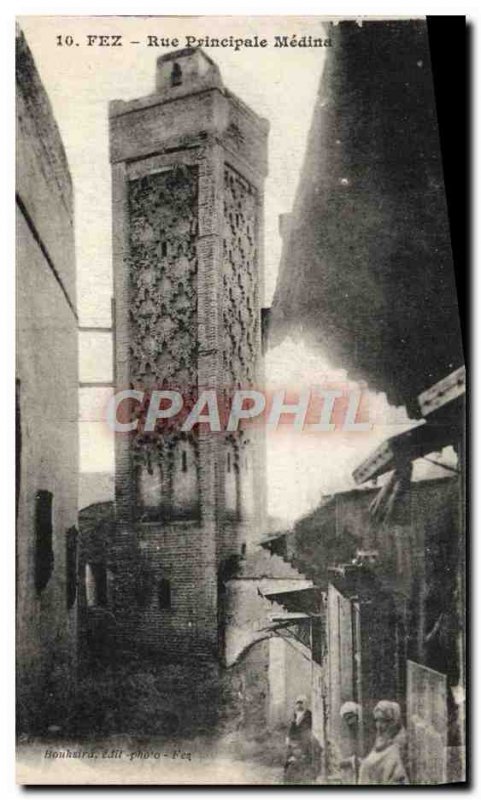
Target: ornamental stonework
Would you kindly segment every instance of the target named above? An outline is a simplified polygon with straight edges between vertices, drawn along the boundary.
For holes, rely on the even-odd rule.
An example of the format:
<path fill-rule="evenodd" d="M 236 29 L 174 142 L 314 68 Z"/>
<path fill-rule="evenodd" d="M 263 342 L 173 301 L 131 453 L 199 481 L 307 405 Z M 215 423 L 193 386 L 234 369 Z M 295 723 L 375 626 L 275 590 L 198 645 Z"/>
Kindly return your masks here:
<path fill-rule="evenodd" d="M 133 387 L 148 390 L 166 387 L 179 389 L 186 398 L 197 385 L 197 269 L 198 191 L 197 168 L 181 165 L 165 171 L 144 176 L 129 182 L 129 263 L 130 380 Z M 192 437 L 176 431 L 146 433 L 141 430 L 131 438 L 131 450 L 138 483 L 142 475 L 154 476 L 159 472 L 158 482 L 164 496 L 171 495 L 176 452 L 183 444 L 189 447 L 197 463 L 197 447 Z"/>
<path fill-rule="evenodd" d="M 257 355 L 258 321 L 257 274 L 257 191 L 249 182 L 233 169 L 226 165 L 224 169 L 223 259 L 223 373 L 226 384 L 234 388 L 250 386 L 254 384 Z"/>
<path fill-rule="evenodd" d="M 196 249 L 198 224 L 197 201 L 197 171 L 195 167 L 178 166 L 171 169 L 132 180 L 129 184 L 129 207 L 130 229 L 129 257 L 130 293 L 129 309 L 131 338 L 130 345 L 130 372 L 132 384 L 142 388 L 169 386 L 184 389 L 195 386 L 197 374 L 197 259 Z"/>

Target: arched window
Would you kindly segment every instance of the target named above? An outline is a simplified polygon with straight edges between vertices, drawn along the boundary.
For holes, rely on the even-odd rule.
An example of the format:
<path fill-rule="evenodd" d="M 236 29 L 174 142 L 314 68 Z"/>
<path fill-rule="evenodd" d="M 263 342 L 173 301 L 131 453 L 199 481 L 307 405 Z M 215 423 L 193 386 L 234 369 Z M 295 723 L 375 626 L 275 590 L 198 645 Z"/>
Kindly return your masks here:
<path fill-rule="evenodd" d="M 226 511 L 233 515 L 237 515 L 238 505 L 238 465 L 236 459 L 236 454 L 234 446 L 231 442 L 226 442 L 225 465 L 225 505 Z"/>
<path fill-rule="evenodd" d="M 158 584 L 157 591 L 158 603 L 159 609 L 164 610 L 171 610 L 171 586 L 170 581 L 164 577 L 159 579 Z"/>
<path fill-rule="evenodd" d="M 172 516 L 179 518 L 197 518 L 199 511 L 199 496 L 198 483 L 197 460 L 194 445 L 190 441 L 182 439 L 175 444 L 172 456 Z"/>
<path fill-rule="evenodd" d="M 95 580 L 93 570 L 88 562 L 85 567 L 85 590 L 87 607 L 92 607 L 96 605 L 96 601 Z"/>
<path fill-rule="evenodd" d="M 171 75 L 171 86 L 177 86 L 182 84 L 182 70 L 179 64 L 176 61 L 173 65 Z"/>
<path fill-rule="evenodd" d="M 140 572 L 136 586 L 136 591 L 137 601 L 140 609 L 144 610 L 149 608 L 154 598 L 155 580 L 155 576 L 151 566 L 145 557 L 142 559 Z"/>
<path fill-rule="evenodd" d="M 85 571 L 85 584 L 87 607 L 107 607 L 107 572 L 105 564 L 98 562 L 96 563 L 87 563 Z"/>
<path fill-rule="evenodd" d="M 66 532 L 66 599 L 67 609 L 71 609 L 75 603 L 77 592 L 77 561 L 78 539 L 78 531 L 74 525 Z"/>
<path fill-rule="evenodd" d="M 252 459 L 252 454 L 247 445 L 244 445 L 241 460 L 241 500 L 242 516 L 245 518 L 251 518 L 254 512 L 254 507 L 255 503 L 254 496 L 254 475 Z"/>
<path fill-rule="evenodd" d="M 163 498 L 163 475 L 162 466 L 158 463 L 154 463 L 150 467 L 143 465 L 140 467 L 138 481 L 138 488 L 139 504 L 142 509 L 153 509 L 157 508 L 161 505 Z"/>
<path fill-rule="evenodd" d="M 52 541 L 53 531 L 52 511 L 53 501 L 53 496 L 51 492 L 44 490 L 39 490 L 36 495 L 35 504 L 35 588 L 39 595 L 46 587 L 50 579 L 53 570 L 54 558 Z"/>

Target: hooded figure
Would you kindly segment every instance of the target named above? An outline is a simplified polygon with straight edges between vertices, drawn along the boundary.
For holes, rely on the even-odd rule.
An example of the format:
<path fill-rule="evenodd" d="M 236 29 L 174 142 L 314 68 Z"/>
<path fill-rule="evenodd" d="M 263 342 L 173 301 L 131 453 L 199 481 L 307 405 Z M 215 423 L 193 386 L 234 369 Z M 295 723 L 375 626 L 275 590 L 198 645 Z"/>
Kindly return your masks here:
<path fill-rule="evenodd" d="M 409 783 L 405 766 L 406 734 L 401 722 L 401 711 L 399 703 L 383 700 L 376 705 L 374 712 L 377 733 L 373 749 L 361 764 L 359 776 L 359 783 L 365 785 L 403 785 Z"/>
<path fill-rule="evenodd" d="M 293 718 L 290 724 L 288 734 L 288 744 L 299 744 L 302 746 L 302 742 L 309 742 L 312 726 L 312 716 L 311 712 L 307 707 L 307 696 L 301 695 L 296 698 Z"/>
<path fill-rule="evenodd" d="M 304 694 L 296 698 L 293 718 L 290 724 L 286 741 L 287 747 L 284 778 L 285 782 L 294 784 L 307 783 L 312 783 L 316 776 L 320 765 L 320 759 L 317 742 L 312 735 L 312 713 L 307 707 L 307 698 Z"/>
<path fill-rule="evenodd" d="M 360 762 L 359 735 L 359 731 L 361 711 L 360 705 L 352 701 L 347 701 L 340 707 L 340 716 L 346 733 L 342 756 L 339 762 L 339 769 L 341 777 L 342 784 L 354 784 L 358 783 Z"/>

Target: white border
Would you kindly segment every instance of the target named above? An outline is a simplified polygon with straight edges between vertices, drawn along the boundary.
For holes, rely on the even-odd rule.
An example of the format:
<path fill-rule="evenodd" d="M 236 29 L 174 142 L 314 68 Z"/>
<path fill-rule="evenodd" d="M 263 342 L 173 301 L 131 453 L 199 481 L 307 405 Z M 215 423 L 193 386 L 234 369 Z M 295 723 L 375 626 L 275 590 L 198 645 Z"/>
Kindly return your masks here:
<path fill-rule="evenodd" d="M 477 88 L 479 84 L 479 60 L 476 56 L 478 12 L 479 2 L 425 2 L 421 4 L 397 2 L 345 2 L 338 0 L 331 6 L 304 0 L 278 0 L 274 5 L 266 0 L 248 0 L 231 3 L 207 1 L 201 3 L 190 0 L 144 0 L 141 4 L 126 0 L 85 0 L 67 3 L 56 0 L 3 3 L 0 15 L 0 58 L 2 127 L 3 185 L 5 196 L 0 216 L 2 251 L 4 255 L 0 300 L 2 371 L 5 380 L 0 397 L 2 428 L 2 455 L 0 476 L 2 535 L 0 586 L 0 630 L 1 642 L 0 683 L 0 769 L 2 796 L 6 798 L 18 797 L 22 790 L 14 784 L 14 499 L 14 269 L 14 150 L 15 146 L 14 115 L 14 16 L 37 14 L 58 15 L 212 15 L 309 14 L 331 17 L 330 10 L 335 12 L 334 16 L 409 16 L 465 14 L 472 25 L 472 52 L 473 118 L 472 143 L 474 149 L 479 131 L 479 109 Z M 470 677 L 475 701 L 471 709 L 471 762 L 473 783 L 477 784 L 478 772 L 477 764 L 481 762 L 481 737 L 477 735 L 481 693 L 477 687 L 479 679 L 479 598 L 475 578 L 479 573 L 481 549 L 476 540 L 481 533 L 477 524 L 475 472 L 472 478 L 471 524 L 470 537 L 475 559 L 471 566 L 472 593 L 471 604 L 471 662 Z M 472 360 L 471 407 L 474 414 L 480 387 L 479 355 L 480 351 L 480 325 L 478 321 L 481 307 L 480 280 L 475 278 L 478 266 L 476 233 L 481 225 L 475 192 L 479 185 L 479 162 L 474 152 L 471 164 L 473 171 L 473 246 L 472 255 L 473 287 L 473 327 L 470 351 Z M 471 464 L 472 470 L 480 449 L 479 429 L 473 425 Z M 163 796 L 177 796 L 191 792 L 188 788 L 180 792 L 162 788 Z M 331 792 L 325 787 L 319 788 L 323 795 L 350 796 L 348 792 Z M 262 796 L 262 790 L 246 787 L 251 797 Z M 89 796 L 100 796 L 101 788 L 89 789 Z M 423 790 L 412 789 L 409 794 L 423 796 Z M 63 796 L 67 789 L 55 791 L 56 796 Z M 139 789 L 131 789 L 129 793 L 141 796 Z M 291 790 L 288 795 L 298 794 L 300 790 Z"/>

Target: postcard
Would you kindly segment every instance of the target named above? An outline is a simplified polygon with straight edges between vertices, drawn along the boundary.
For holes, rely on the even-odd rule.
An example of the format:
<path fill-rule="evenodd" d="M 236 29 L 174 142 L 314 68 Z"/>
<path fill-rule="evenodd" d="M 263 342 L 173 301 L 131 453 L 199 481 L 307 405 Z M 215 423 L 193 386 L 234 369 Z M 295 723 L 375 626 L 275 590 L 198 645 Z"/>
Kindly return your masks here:
<path fill-rule="evenodd" d="M 466 379 L 457 281 L 462 272 L 451 237 L 440 134 L 439 94 L 429 18 L 144 16 L 19 16 L 16 29 L 17 149 L 16 585 L 17 643 L 17 779 L 19 784 L 284 785 L 433 785 L 466 781 Z"/>

